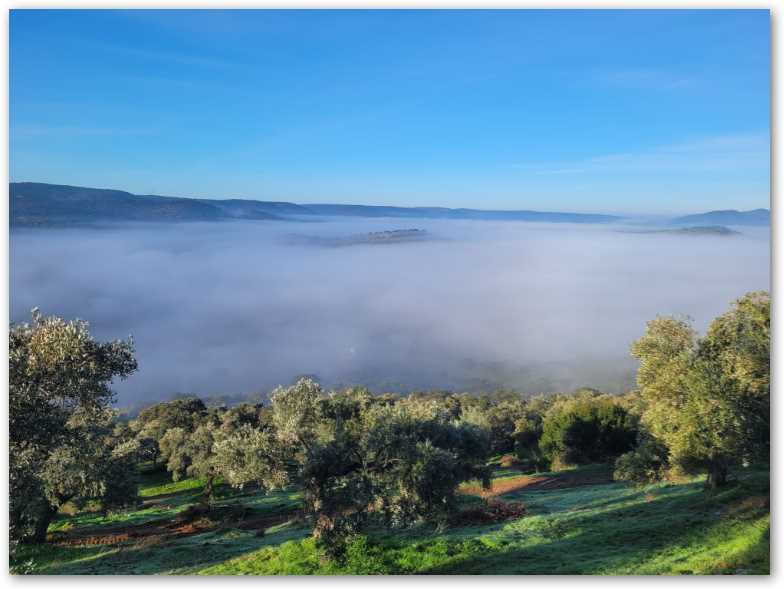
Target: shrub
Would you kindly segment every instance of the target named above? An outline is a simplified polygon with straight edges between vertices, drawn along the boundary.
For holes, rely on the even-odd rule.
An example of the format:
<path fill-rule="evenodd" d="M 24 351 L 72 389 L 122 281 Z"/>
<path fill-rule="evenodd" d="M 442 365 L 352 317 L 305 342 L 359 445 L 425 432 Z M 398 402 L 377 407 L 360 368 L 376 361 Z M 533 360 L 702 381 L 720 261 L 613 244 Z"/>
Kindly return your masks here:
<path fill-rule="evenodd" d="M 644 484 L 661 480 L 665 475 L 667 467 L 667 450 L 662 444 L 651 438 L 645 437 L 635 449 L 620 456 L 616 461 L 613 476 L 614 480 L 632 482 L 638 484 Z"/>
<path fill-rule="evenodd" d="M 546 415 L 539 445 L 545 457 L 551 461 L 557 461 L 563 464 L 581 464 L 610 461 L 633 447 L 637 436 L 637 418 L 608 396 L 581 396 L 555 405 Z"/>
<path fill-rule="evenodd" d="M 383 550 L 378 546 L 372 545 L 364 535 L 358 535 L 347 543 L 341 564 L 346 574 L 359 575 L 384 574 L 388 572 L 389 567 L 384 559 Z"/>

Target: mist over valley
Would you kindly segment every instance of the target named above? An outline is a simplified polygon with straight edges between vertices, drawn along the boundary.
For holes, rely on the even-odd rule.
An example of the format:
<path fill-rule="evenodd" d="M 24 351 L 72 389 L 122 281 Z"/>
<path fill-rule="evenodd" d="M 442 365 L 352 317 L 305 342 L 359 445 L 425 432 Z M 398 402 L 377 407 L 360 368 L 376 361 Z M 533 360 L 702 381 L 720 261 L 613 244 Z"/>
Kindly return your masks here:
<path fill-rule="evenodd" d="M 731 236 L 712 232 L 632 233 L 619 225 L 447 219 L 355 218 L 343 216 L 310 221 L 239 220 L 223 222 L 105 224 L 96 228 L 14 229 L 11 234 L 11 321 L 25 321 L 35 305 L 48 314 L 88 319 L 98 339 L 134 337 L 140 370 L 126 381 L 116 383 L 119 405 L 134 406 L 179 394 L 208 396 L 264 393 L 303 374 L 315 375 L 325 386 L 366 385 L 375 392 L 432 389 L 476 391 L 511 388 L 533 394 L 589 386 L 616 393 L 631 388 L 636 367 L 628 353 L 629 343 L 643 333 L 646 321 L 660 314 L 690 315 L 701 330 L 734 299 L 749 291 L 769 288 L 769 228 L 745 226 Z"/>

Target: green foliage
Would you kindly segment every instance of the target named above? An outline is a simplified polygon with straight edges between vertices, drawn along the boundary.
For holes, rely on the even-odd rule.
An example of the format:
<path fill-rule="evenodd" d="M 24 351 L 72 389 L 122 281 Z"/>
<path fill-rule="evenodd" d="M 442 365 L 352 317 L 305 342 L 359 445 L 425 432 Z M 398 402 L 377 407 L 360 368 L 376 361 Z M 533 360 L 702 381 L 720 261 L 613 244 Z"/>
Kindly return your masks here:
<path fill-rule="evenodd" d="M 553 399 L 542 396 L 527 400 L 523 415 L 516 420 L 513 436 L 515 453 L 520 463 L 522 470 L 526 472 L 543 470 L 549 466 L 549 462 L 540 444 L 543 431 L 545 414 L 553 404 Z"/>
<path fill-rule="evenodd" d="M 279 387 L 272 393 L 271 398 L 273 410 L 273 422 L 277 437 L 283 444 L 289 444 L 296 448 L 297 452 L 307 451 L 316 440 L 319 432 L 317 431 L 321 415 L 321 388 L 316 382 L 309 378 L 302 378 L 290 387 Z"/>
<path fill-rule="evenodd" d="M 258 482 L 261 473 L 256 472 L 255 479 L 251 474 L 264 464 L 279 471 L 280 477 L 271 488 L 276 488 L 285 483 L 286 477 L 277 448 L 271 446 L 268 425 L 269 418 L 261 404 L 241 404 L 231 408 L 222 407 L 209 409 L 200 400 L 187 398 L 158 404 L 141 412 L 137 420 L 131 421 L 131 429 L 137 432 L 137 440 L 154 445 L 157 458 L 163 461 L 174 482 L 186 477 L 202 478 L 206 481 L 203 500 L 207 503 L 212 503 L 215 479 L 222 475 L 234 486 L 241 487 L 252 481 Z M 170 425 L 162 434 L 158 429 L 163 425 Z M 269 466 L 276 461 L 275 467 Z"/>
<path fill-rule="evenodd" d="M 130 423 L 130 427 L 134 431 L 144 453 L 144 457 L 156 463 L 161 457 L 161 441 L 168 432 L 174 429 L 180 430 L 184 433 L 192 432 L 196 427 L 207 415 L 207 408 L 201 399 L 194 398 L 183 398 L 155 404 L 142 410 L 136 418 Z M 187 466 L 180 463 L 175 459 L 173 466 L 177 472 L 183 471 Z M 170 453 L 163 457 L 164 462 L 168 461 Z M 168 445 L 167 450 L 173 449 Z M 170 436 L 169 442 L 173 441 Z"/>
<path fill-rule="evenodd" d="M 216 564 L 209 572 L 364 574 L 427 572 L 712 572 L 750 566 L 754 571 L 769 569 L 766 489 L 743 482 L 713 494 L 697 494 L 697 485 L 635 487 L 621 484 L 583 489 L 557 489 L 559 474 L 547 473 L 549 490 L 527 492 L 509 484 L 503 500 L 525 501 L 525 517 L 469 531 L 455 515 L 470 499 L 455 494 L 462 483 L 477 480 L 489 484 L 488 456 L 496 452 L 506 474 L 525 479 L 507 453 L 514 449 L 523 471 L 540 470 L 548 463 L 581 464 L 615 460 L 615 479 L 643 484 L 661 479 L 668 466 L 691 472 L 707 470 L 711 483 L 725 482 L 728 470 L 767 460 L 769 452 L 769 296 L 751 292 L 713 322 L 705 336 L 699 339 L 686 321 L 657 318 L 631 350 L 640 360 L 639 393 L 615 398 L 587 388 L 573 394 L 527 399 L 507 391 L 478 397 L 440 392 L 375 397 L 363 387 L 328 393 L 308 377 L 273 392 L 270 407 L 248 404 L 210 409 L 199 399 L 178 399 L 145 409 L 128 424 L 109 411 L 111 378 L 127 376 L 135 367 L 131 342 L 94 343 L 85 324 L 34 315 L 32 325 L 11 326 L 11 428 L 10 506 L 12 543 L 24 538 L 42 538 L 60 506 L 83 511 L 66 520 L 61 514 L 49 531 L 61 533 L 73 526 L 134 525 L 160 521 L 187 510 L 215 518 L 265 514 L 257 532 L 220 520 L 211 532 L 172 542 L 173 548 L 125 550 L 13 547 L 12 569 L 17 572 L 76 572 L 115 565 L 125 572 L 195 571 Z M 153 471 L 142 493 L 149 505 L 134 510 L 138 459 L 149 459 Z M 229 499 L 213 492 L 221 479 L 237 489 Z M 165 474 L 154 466 L 163 463 L 175 482 L 163 485 Z M 190 506 L 200 495 L 214 510 Z M 281 524 L 278 517 L 296 510 L 298 515 Z"/>
<path fill-rule="evenodd" d="M 113 436 L 112 415 L 107 410 L 114 397 L 109 386 L 114 378 L 125 378 L 136 369 L 132 341 L 96 342 L 90 334 L 87 323 L 79 320 L 67 322 L 57 317 L 46 317 L 34 309 L 31 323 L 11 324 L 9 338 L 9 434 L 10 528 L 12 547 L 20 540 L 43 541 L 49 523 L 60 505 L 70 500 L 99 499 L 108 507 L 132 500 L 135 490 L 127 477 L 135 471 L 127 466 L 134 463 L 136 446 Z"/>
<path fill-rule="evenodd" d="M 668 455 L 666 447 L 655 439 L 646 436 L 636 448 L 619 456 L 615 463 L 613 476 L 615 480 L 632 482 L 638 484 L 647 484 L 661 480 L 664 476 L 668 467 Z"/>
<path fill-rule="evenodd" d="M 241 403 L 232 407 L 218 409 L 216 417 L 220 423 L 220 429 L 225 433 L 230 433 L 235 431 L 244 426 L 249 426 L 255 428 L 263 428 L 268 418 L 265 409 L 262 404 Z"/>
<path fill-rule="evenodd" d="M 637 419 L 612 397 L 594 394 L 577 396 L 557 403 L 548 412 L 543 420 L 541 437 L 539 444 L 544 455 L 551 461 L 557 461 L 561 464 L 585 464 L 595 462 L 608 462 L 633 447 L 637 434 Z"/>
<path fill-rule="evenodd" d="M 246 423 L 241 425 L 234 431 L 221 437 L 213 446 L 214 457 L 213 462 L 216 470 L 224 476 L 227 482 L 234 487 L 241 488 L 251 483 L 257 483 L 264 489 L 272 490 L 284 488 L 290 482 L 280 445 L 276 443 L 274 436 L 268 431 L 257 429 Z"/>
<path fill-rule="evenodd" d="M 383 520 L 387 525 L 402 526 L 421 520 L 446 521 L 455 504 L 455 490 L 462 481 L 474 478 L 486 479 L 485 459 L 489 449 L 490 432 L 461 418 L 460 403 L 454 395 L 414 395 L 405 399 L 393 396 L 373 397 L 367 389 L 357 388 L 326 394 L 314 380 L 304 377 L 289 387 L 279 387 L 272 393 L 270 409 L 248 404 L 232 408 L 208 409 L 198 400 L 180 399 L 146 409 L 129 425 L 140 443 L 154 443 L 156 458 L 163 461 L 175 482 L 187 476 L 205 479 L 205 493 L 212 494 L 212 481 L 219 476 L 238 490 L 250 486 L 272 491 L 291 484 L 303 487 L 304 511 L 314 523 L 314 535 L 332 558 L 343 556 L 346 541 L 358 534 L 372 520 Z"/>
<path fill-rule="evenodd" d="M 767 293 L 757 292 L 748 294 L 735 302 L 730 310 L 713 321 L 704 337 L 699 340 L 687 322 L 670 318 L 659 318 L 648 323 L 646 334 L 632 346 L 632 354 L 641 360 L 638 380 L 644 404 L 642 420 L 652 435 L 667 447 L 671 464 L 687 472 L 709 472 L 708 485 L 717 486 L 725 483 L 728 470 L 734 464 L 768 460 L 770 428 L 770 298 Z"/>
<path fill-rule="evenodd" d="M 726 493 L 705 499 L 698 482 L 653 485 L 643 490 L 623 484 L 587 486 L 553 491 L 519 492 L 510 497 L 524 501 L 534 513 L 506 524 L 454 529 L 435 536 L 430 529 L 401 534 L 376 531 L 348 542 L 347 557 L 338 561 L 323 560 L 318 545 L 311 539 L 285 542 L 277 547 L 268 547 L 200 571 L 208 575 L 250 574 L 255 575 L 280 574 L 599 574 L 769 574 L 769 515 L 764 508 L 738 509 L 745 499 L 767 493 L 767 473 L 751 473 L 741 484 Z"/>
<path fill-rule="evenodd" d="M 276 488 L 291 481 L 304 488 L 304 510 L 314 521 L 314 536 L 330 558 L 343 558 L 348 540 L 360 533 L 371 520 L 381 520 L 390 526 L 404 526 L 420 520 L 446 521 L 449 512 L 455 508 L 455 492 L 461 481 L 486 477 L 485 461 L 489 450 L 488 437 L 483 430 L 469 423 L 455 420 L 451 412 L 443 410 L 436 401 L 419 398 L 375 401 L 365 389 L 353 389 L 328 395 L 311 379 L 303 378 L 290 387 L 276 389 L 271 398 L 271 426 L 265 431 L 246 429 L 216 444 L 217 466 L 231 484 L 238 486 L 254 482 L 265 488 Z"/>
<path fill-rule="evenodd" d="M 767 471 L 745 469 L 739 472 L 738 481 L 716 493 L 702 493 L 700 479 L 674 484 L 655 484 L 642 489 L 621 483 L 584 486 L 553 490 L 515 491 L 502 499 L 526 503 L 527 516 L 501 524 L 449 528 L 439 532 L 429 525 L 393 530 L 371 525 L 358 537 L 348 541 L 344 559 L 326 559 L 324 550 L 296 520 L 267 528 L 264 535 L 227 526 L 191 536 L 172 536 L 150 546 L 141 538 L 103 546 L 49 544 L 22 547 L 12 565 L 16 573 L 53 574 L 203 574 L 207 575 L 402 574 L 769 574 L 769 516 L 764 501 L 769 491 Z M 130 532 L 138 525 L 159 524 L 164 529 L 182 508 L 201 494 L 201 483 L 191 480 L 160 488 L 160 472 L 142 476 L 141 488 L 149 503 L 136 510 L 110 514 L 90 513 L 58 517 L 56 529 L 89 534 L 116 533 L 119 525 Z M 239 503 L 256 516 L 293 513 L 301 498 L 289 492 L 250 492 L 216 501 L 216 509 Z M 594 472 L 596 467 L 582 467 L 568 472 Z"/>
<path fill-rule="evenodd" d="M 758 459 L 767 462 L 769 455 L 770 431 L 770 296 L 767 292 L 752 292 L 734 302 L 732 308 L 712 322 L 705 337 L 701 340 L 698 353 L 702 365 L 720 374 L 719 385 L 735 418 L 739 420 L 737 442 L 733 449 L 734 453 L 747 461 Z"/>
<path fill-rule="evenodd" d="M 69 427 L 80 436 L 79 445 L 71 444 L 58 447 L 53 450 L 42 467 L 40 475 L 47 500 L 52 507 L 59 508 L 69 502 L 81 508 L 93 499 L 99 499 L 103 510 L 125 507 L 136 502 L 136 468 L 138 461 L 138 444 L 135 439 L 124 437 L 125 431 L 114 428 L 115 413 L 105 409 L 102 413 L 91 414 L 81 411 L 76 412 L 69 421 Z"/>
<path fill-rule="evenodd" d="M 469 396 L 461 396 L 460 401 L 461 412 L 460 416 L 462 420 L 483 428 L 488 432 L 492 453 L 505 453 L 514 451 L 516 427 L 518 421 L 525 418 L 528 413 L 526 402 L 517 396 L 501 396 L 497 398 L 490 396 L 473 397 Z"/>

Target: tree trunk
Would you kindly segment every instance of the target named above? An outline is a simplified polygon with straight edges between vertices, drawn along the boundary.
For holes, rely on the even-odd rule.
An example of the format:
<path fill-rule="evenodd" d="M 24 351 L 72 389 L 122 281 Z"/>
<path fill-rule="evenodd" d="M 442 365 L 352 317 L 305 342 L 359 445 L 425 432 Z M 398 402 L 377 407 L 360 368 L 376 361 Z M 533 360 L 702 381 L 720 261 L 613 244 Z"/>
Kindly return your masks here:
<path fill-rule="evenodd" d="M 728 470 L 726 464 L 720 460 L 715 460 L 709 465 L 708 477 L 706 482 L 706 486 L 711 489 L 715 489 L 726 484 L 727 480 Z"/>
<path fill-rule="evenodd" d="M 48 502 L 43 506 L 41 507 L 40 516 L 35 526 L 35 530 L 33 534 L 29 539 L 30 542 L 39 544 L 46 542 L 48 527 L 57 512 L 57 508 L 53 507 Z"/>
<path fill-rule="evenodd" d="M 215 474 L 212 470 L 207 476 L 207 478 L 203 493 L 203 502 L 209 509 L 211 506 L 213 501 L 214 495 L 214 484 Z"/>

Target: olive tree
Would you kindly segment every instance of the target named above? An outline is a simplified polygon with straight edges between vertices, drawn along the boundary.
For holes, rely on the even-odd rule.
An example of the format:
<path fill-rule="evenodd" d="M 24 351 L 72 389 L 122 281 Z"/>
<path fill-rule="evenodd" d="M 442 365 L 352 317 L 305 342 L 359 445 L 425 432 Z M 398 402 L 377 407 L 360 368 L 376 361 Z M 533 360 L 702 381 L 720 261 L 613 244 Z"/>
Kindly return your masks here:
<path fill-rule="evenodd" d="M 235 430 L 216 441 L 213 447 L 213 466 L 233 487 L 242 488 L 250 484 L 257 484 L 264 490 L 273 490 L 283 488 L 291 481 L 282 449 L 274 435 L 268 430 L 263 430 L 244 423 Z"/>
<path fill-rule="evenodd" d="M 660 317 L 648 323 L 646 333 L 632 345 L 632 355 L 640 360 L 637 380 L 644 403 L 643 424 L 667 449 L 670 463 L 688 472 L 708 472 L 707 485 L 713 487 L 725 484 L 730 467 L 741 462 L 767 458 L 769 449 L 770 375 L 770 296 L 763 292 L 754 292 L 735 301 L 729 311 L 714 320 L 703 338 L 699 338 L 687 321 L 669 317 Z"/>
<path fill-rule="evenodd" d="M 207 417 L 207 408 L 202 400 L 194 397 L 190 397 L 157 403 L 142 410 L 130 424 L 131 429 L 136 432 L 136 436 L 146 457 L 156 465 L 161 458 L 166 463 L 169 457 L 161 454 L 161 442 L 164 436 L 171 430 L 177 428 L 185 432 L 191 432 Z"/>
<path fill-rule="evenodd" d="M 93 498 L 118 502 L 132 491 L 125 485 L 125 492 L 117 492 L 117 461 L 133 455 L 132 448 L 112 448 L 111 428 L 107 427 L 107 410 L 113 399 L 111 384 L 114 378 L 125 378 L 137 369 L 132 341 L 97 342 L 90 334 L 88 324 L 80 320 L 68 321 L 52 316 L 44 316 L 35 308 L 30 323 L 11 324 L 9 338 L 9 435 L 10 523 L 12 540 L 43 541 L 50 521 L 64 498 Z"/>
<path fill-rule="evenodd" d="M 340 554 L 348 537 L 359 532 L 371 518 L 380 518 L 390 525 L 403 525 L 420 520 L 444 521 L 455 505 L 454 493 L 461 481 L 478 478 L 487 483 L 488 475 L 485 463 L 489 450 L 489 436 L 480 428 L 469 423 L 457 421 L 435 401 L 417 399 L 376 401 L 365 389 L 352 389 L 327 395 L 315 381 L 305 378 L 290 387 L 278 388 L 271 396 L 272 415 L 269 429 L 258 429 L 246 426 L 214 445 L 215 463 L 229 482 L 237 486 L 254 482 L 269 490 L 293 483 L 303 487 L 304 513 L 313 519 L 315 536 L 333 557 Z"/>
<path fill-rule="evenodd" d="M 69 421 L 69 430 L 78 436 L 78 443 L 70 443 L 59 446 L 52 451 L 39 472 L 45 495 L 53 511 L 70 501 L 81 507 L 89 500 L 99 498 L 104 510 L 127 505 L 136 497 L 136 468 L 139 444 L 135 439 L 116 439 L 113 434 L 114 412 L 108 410 L 95 416 L 78 411 Z"/>
<path fill-rule="evenodd" d="M 192 432 L 183 427 L 172 427 L 159 440 L 160 454 L 174 481 L 187 477 L 205 479 L 203 502 L 209 506 L 213 502 L 216 482 L 219 476 L 224 476 L 229 483 L 235 486 L 242 486 L 248 483 L 233 467 L 237 459 L 234 451 L 242 449 L 242 456 L 248 461 L 246 468 L 252 470 L 256 468 L 253 458 L 253 450 L 259 450 L 258 443 L 259 436 L 264 436 L 264 423 L 261 405 L 242 404 L 232 408 L 203 411 L 198 407 L 194 407 L 196 415 L 188 423 L 192 428 Z M 272 451 L 267 458 L 278 458 Z M 263 451 L 270 451 L 269 447 L 265 446 Z"/>

